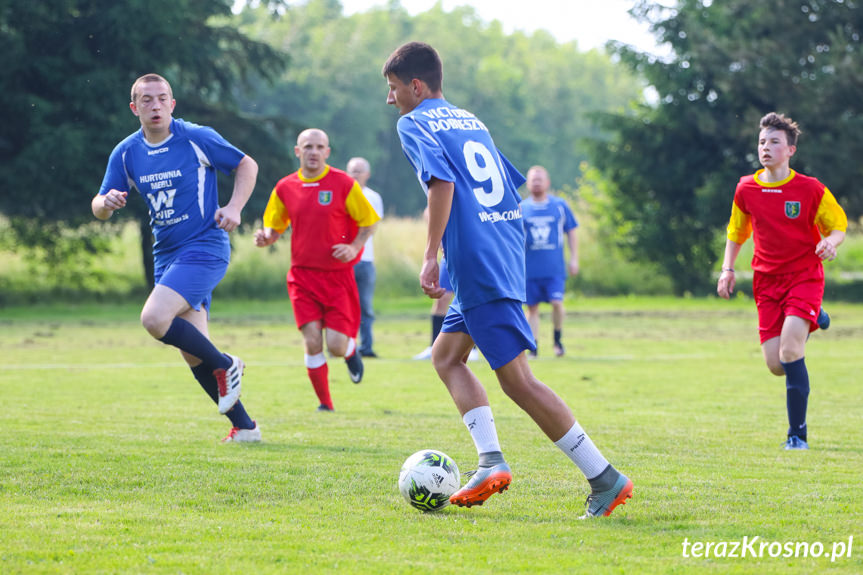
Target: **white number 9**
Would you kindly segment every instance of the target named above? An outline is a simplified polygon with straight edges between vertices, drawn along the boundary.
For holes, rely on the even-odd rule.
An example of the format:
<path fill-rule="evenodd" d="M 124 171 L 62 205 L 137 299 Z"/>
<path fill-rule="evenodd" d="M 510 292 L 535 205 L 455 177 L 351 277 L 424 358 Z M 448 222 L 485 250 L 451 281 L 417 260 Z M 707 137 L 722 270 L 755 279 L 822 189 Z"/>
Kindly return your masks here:
<path fill-rule="evenodd" d="M 479 184 L 491 180 L 491 191 L 487 193 L 483 187 L 476 187 L 472 190 L 477 200 L 482 206 L 489 207 L 497 206 L 503 198 L 505 191 L 503 177 L 496 163 L 492 154 L 484 144 L 474 141 L 467 141 L 463 147 L 463 151 L 467 167 L 473 179 Z M 480 166 L 476 158 L 481 156 L 484 165 Z"/>

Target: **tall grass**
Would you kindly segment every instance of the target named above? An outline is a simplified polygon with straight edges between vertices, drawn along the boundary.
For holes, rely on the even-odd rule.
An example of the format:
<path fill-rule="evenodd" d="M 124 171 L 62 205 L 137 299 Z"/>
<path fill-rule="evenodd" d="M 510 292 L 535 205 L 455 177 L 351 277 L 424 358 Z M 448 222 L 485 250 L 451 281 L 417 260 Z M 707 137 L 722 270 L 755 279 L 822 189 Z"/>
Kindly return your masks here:
<path fill-rule="evenodd" d="M 74 267 L 74 274 L 41 263 L 40 249 L 24 248 L 0 241 L 0 306 L 20 305 L 49 300 L 73 302 L 90 299 L 103 300 L 129 299 L 140 300 L 146 292 L 138 226 L 131 221 L 123 225 L 110 224 L 109 231 L 116 233 L 109 253 L 92 256 L 82 255 L 67 265 Z M 613 230 L 602 229 L 599 219 L 590 212 L 596 208 L 577 198 L 572 202 L 579 221 L 580 274 L 568 279 L 567 288 L 570 293 L 592 296 L 615 295 L 664 295 L 672 293 L 672 283 L 667 275 L 652 262 L 631 260 L 615 243 Z M 275 299 L 285 297 L 285 277 L 290 261 L 290 235 L 268 248 L 262 249 L 254 247 L 251 229 L 247 227 L 231 235 L 233 254 L 228 273 L 216 290 L 219 298 L 258 299 Z M 381 298 L 402 298 L 420 294 L 417 278 L 425 243 L 425 225 L 420 218 L 388 217 L 381 222 L 375 235 L 377 279 L 376 297 Z M 828 297 L 860 300 L 859 276 L 863 269 L 863 235 L 858 224 L 854 223 L 836 261 L 824 265 L 828 280 Z M 736 265 L 741 277 L 741 288 L 746 289 L 753 244 L 750 240 L 743 247 Z M 717 253 L 721 254 L 724 238 L 717 232 Z"/>

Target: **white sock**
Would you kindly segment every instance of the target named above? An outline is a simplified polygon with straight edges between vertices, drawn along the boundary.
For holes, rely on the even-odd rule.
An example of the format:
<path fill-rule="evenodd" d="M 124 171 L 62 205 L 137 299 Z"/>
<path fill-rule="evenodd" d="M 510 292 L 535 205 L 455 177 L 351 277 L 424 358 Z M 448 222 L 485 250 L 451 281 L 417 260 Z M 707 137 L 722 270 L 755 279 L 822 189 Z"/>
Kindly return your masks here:
<path fill-rule="evenodd" d="M 502 452 L 498 439 L 491 409 L 489 406 L 481 406 L 468 411 L 463 417 L 463 421 L 467 427 L 475 444 L 478 453 L 497 452 Z"/>
<path fill-rule="evenodd" d="M 593 479 L 602 473 L 609 464 L 576 420 L 572 427 L 562 438 L 555 442 L 556 446 L 562 450 L 579 468 L 587 479 Z"/>
<path fill-rule="evenodd" d="M 314 369 L 320 367 L 326 363 L 326 358 L 323 352 L 313 355 L 304 354 L 304 363 L 307 368 Z"/>
<path fill-rule="evenodd" d="M 356 342 L 355 338 L 350 338 L 344 355 L 345 358 L 349 358 L 354 352 L 356 348 Z"/>

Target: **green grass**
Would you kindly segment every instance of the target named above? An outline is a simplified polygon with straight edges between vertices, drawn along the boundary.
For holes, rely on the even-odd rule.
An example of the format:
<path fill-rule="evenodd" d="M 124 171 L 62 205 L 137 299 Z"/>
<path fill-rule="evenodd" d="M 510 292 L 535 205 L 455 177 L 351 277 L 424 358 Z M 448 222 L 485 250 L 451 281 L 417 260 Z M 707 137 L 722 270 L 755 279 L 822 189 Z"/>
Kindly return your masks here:
<path fill-rule="evenodd" d="M 566 358 L 550 358 L 549 317 L 542 317 L 541 357 L 530 366 L 565 399 L 605 455 L 636 482 L 635 499 L 605 520 L 579 521 L 588 486 L 575 468 L 501 392 L 486 364 L 472 364 L 489 391 L 501 441 L 515 477 L 511 489 L 481 507 L 420 514 L 405 503 L 395 487 L 399 468 L 406 456 L 423 447 L 444 450 L 465 472 L 476 463 L 472 441 L 430 364 L 408 359 L 428 344 L 428 299 L 383 300 L 376 329 L 378 360 L 368 360 L 364 383 L 353 386 L 339 361 L 330 361 L 331 384 L 337 413 L 320 415 L 303 367 L 300 340 L 285 302 L 245 303 L 216 301 L 211 329 L 215 343 L 247 361 L 243 401 L 262 428 L 265 442 L 259 445 L 220 445 L 229 426 L 199 389 L 175 351 L 150 339 L 138 324 L 138 305 L 23 308 L 0 311 L 0 346 L 6 366 L 0 373 L 3 430 L 0 446 L 0 573 L 27 573 L 860 573 L 863 569 L 863 507 L 858 496 L 863 469 L 860 435 L 863 305 L 832 304 L 833 326 L 809 341 L 811 452 L 787 453 L 779 448 L 785 430 L 784 381 L 766 372 L 757 342 L 754 305 L 747 300 L 593 299 L 567 301 Z M 851 558 L 683 558 L 682 541 L 740 541 L 757 536 L 767 542 L 819 542 L 827 546 L 855 538 Z"/>

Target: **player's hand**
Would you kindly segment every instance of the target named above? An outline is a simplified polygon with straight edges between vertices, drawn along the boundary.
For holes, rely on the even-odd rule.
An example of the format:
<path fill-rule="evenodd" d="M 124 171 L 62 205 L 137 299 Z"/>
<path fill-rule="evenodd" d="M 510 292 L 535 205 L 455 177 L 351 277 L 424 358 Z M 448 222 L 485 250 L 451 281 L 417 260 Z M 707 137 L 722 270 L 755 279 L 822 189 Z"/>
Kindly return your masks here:
<path fill-rule="evenodd" d="M 735 274 L 733 271 L 723 270 L 718 281 L 717 288 L 717 294 L 724 299 L 729 299 L 733 293 L 736 282 Z"/>
<path fill-rule="evenodd" d="M 113 212 L 126 206 L 128 192 L 120 191 L 112 188 L 104 197 L 103 204 L 104 208 Z"/>
<path fill-rule="evenodd" d="M 353 260 L 358 255 L 358 250 L 350 244 L 335 244 L 332 248 L 332 256 L 340 261 L 347 263 Z"/>
<path fill-rule="evenodd" d="M 578 260 L 570 260 L 568 266 L 569 275 L 574 276 L 578 275 L 579 271 L 579 264 Z"/>
<path fill-rule="evenodd" d="M 830 261 L 834 260 L 837 254 L 836 246 L 825 238 L 820 241 L 816 247 L 815 253 L 822 261 Z"/>
<path fill-rule="evenodd" d="M 421 288 L 426 295 L 433 299 L 438 299 L 446 293 L 446 290 L 440 286 L 439 279 L 440 275 L 439 265 L 436 259 L 424 260 L 422 268 L 419 276 Z"/>
<path fill-rule="evenodd" d="M 240 210 L 236 209 L 230 204 L 218 209 L 215 213 L 215 219 L 220 229 L 223 229 L 227 232 L 232 232 L 240 225 L 241 219 Z"/>
<path fill-rule="evenodd" d="M 254 242 L 256 247 L 265 247 L 271 245 L 278 239 L 279 235 L 271 228 L 267 228 L 263 229 L 259 229 L 254 232 Z"/>

